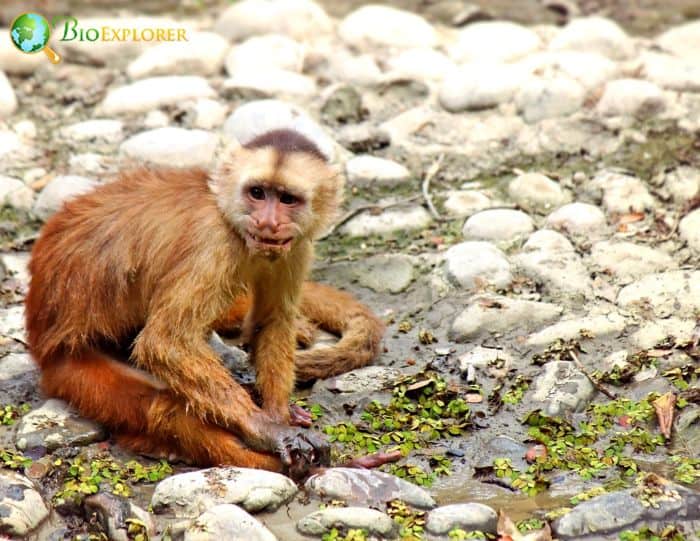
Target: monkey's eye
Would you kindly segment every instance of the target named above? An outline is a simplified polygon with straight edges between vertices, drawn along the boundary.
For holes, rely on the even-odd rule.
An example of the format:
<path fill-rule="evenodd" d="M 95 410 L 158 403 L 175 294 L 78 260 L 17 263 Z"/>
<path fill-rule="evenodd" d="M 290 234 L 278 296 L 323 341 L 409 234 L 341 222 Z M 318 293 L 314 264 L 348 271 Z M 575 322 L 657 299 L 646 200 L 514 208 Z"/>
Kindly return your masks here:
<path fill-rule="evenodd" d="M 250 188 L 249 193 L 252 198 L 256 200 L 264 200 L 265 198 L 265 194 L 264 189 L 258 186 L 253 186 L 255 187 Z"/>
<path fill-rule="evenodd" d="M 280 195 L 280 202 L 287 205 L 292 205 L 298 202 L 298 198 L 291 194 L 286 192 L 282 192 Z"/>

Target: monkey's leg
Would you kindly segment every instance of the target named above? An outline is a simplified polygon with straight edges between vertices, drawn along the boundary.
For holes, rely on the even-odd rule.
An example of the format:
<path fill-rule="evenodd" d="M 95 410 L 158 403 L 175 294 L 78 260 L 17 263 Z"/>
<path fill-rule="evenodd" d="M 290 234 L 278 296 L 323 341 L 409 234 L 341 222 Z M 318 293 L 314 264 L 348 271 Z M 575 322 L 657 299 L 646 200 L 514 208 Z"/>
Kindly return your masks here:
<path fill-rule="evenodd" d="M 313 323 L 325 330 L 341 337 L 337 344 L 331 347 L 296 352 L 296 375 L 298 380 L 303 381 L 334 376 L 353 369 L 367 365 L 379 355 L 385 326 L 369 309 L 349 294 L 327 286 L 307 281 L 303 286 L 301 297 L 300 312 Z"/>
<path fill-rule="evenodd" d="M 60 398 L 70 403 L 83 415 L 104 424 L 115 432 L 118 441 L 136 452 L 162 456 L 173 455 L 200 465 L 212 465 L 225 464 L 281 471 L 281 462 L 277 457 L 248 449 L 231 433 L 219 427 L 204 422 L 187 412 L 183 401 L 177 399 L 158 381 L 146 374 L 96 352 L 92 352 L 76 358 L 56 359 L 45 364 L 42 373 L 42 388 L 47 395 Z"/>

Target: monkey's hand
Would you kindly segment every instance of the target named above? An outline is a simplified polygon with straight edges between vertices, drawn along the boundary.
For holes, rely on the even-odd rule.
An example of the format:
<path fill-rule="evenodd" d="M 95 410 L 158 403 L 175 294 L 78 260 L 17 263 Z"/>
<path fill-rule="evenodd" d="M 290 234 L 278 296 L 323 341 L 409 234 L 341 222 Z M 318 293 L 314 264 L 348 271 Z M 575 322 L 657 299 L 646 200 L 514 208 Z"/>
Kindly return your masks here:
<path fill-rule="evenodd" d="M 301 431 L 292 427 L 278 427 L 275 437 L 276 445 L 273 452 L 279 455 L 282 462 L 286 469 L 289 476 L 296 480 L 305 478 L 311 469 L 321 466 L 327 466 L 330 462 L 330 447 L 327 441 L 321 436 L 311 431 Z"/>

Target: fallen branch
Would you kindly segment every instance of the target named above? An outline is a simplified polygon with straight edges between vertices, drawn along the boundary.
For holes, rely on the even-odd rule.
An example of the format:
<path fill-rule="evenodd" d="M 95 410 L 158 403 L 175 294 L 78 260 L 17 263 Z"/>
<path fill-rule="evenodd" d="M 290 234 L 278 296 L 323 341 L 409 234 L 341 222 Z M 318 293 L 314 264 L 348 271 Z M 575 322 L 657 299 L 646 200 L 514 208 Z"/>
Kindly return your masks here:
<path fill-rule="evenodd" d="M 434 205 L 430 191 L 430 183 L 431 181 L 439 171 L 443 161 L 444 161 L 444 154 L 440 154 L 438 158 L 433 163 L 426 172 L 422 185 L 422 194 L 424 199 L 433 218 L 437 221 L 446 221 L 439 213 Z"/>
<path fill-rule="evenodd" d="M 570 356 L 577 367 L 589 380 L 597 390 L 612 400 L 616 400 L 617 396 L 613 393 L 607 389 L 599 382 L 595 379 L 592 376 L 581 362 L 577 355 L 574 351 L 570 350 L 569 352 Z"/>

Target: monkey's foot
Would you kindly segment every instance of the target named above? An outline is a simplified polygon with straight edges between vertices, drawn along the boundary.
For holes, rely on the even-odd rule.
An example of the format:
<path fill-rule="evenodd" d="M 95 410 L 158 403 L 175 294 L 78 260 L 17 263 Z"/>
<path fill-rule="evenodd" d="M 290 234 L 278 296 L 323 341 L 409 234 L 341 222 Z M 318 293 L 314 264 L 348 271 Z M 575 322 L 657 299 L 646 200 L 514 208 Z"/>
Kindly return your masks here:
<path fill-rule="evenodd" d="M 313 421 L 311 413 L 307 411 L 303 408 L 295 404 L 290 404 L 289 408 L 290 414 L 289 424 L 293 426 L 298 426 L 307 428 L 311 426 Z"/>
<path fill-rule="evenodd" d="M 372 469 L 388 463 L 397 462 L 402 456 L 401 451 L 393 451 L 388 453 L 379 452 L 351 459 L 343 464 L 342 467 L 366 469 Z"/>

